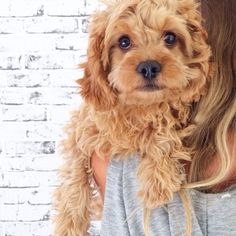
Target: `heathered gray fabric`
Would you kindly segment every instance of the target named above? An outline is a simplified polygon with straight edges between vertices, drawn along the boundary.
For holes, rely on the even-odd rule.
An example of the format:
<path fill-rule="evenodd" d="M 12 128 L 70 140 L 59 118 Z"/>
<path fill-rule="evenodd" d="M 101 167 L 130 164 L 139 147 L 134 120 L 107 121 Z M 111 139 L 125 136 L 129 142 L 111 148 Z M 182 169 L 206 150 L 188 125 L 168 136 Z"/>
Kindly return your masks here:
<path fill-rule="evenodd" d="M 137 197 L 137 192 L 139 188 L 136 176 L 136 170 L 139 160 L 136 156 L 124 161 L 120 160 L 112 160 L 109 165 L 107 178 L 104 208 L 104 212 L 101 230 L 101 236 L 144 236 L 143 225 L 143 212 Z M 223 193 L 211 194 L 207 194 L 191 189 L 190 194 L 192 201 L 193 223 L 193 229 L 192 236 L 236 236 L 236 184 Z M 150 218 L 149 231 L 151 236 L 180 236 L 185 235 L 185 220 L 184 211 L 181 200 L 178 194 L 175 194 L 173 201 L 164 207 L 154 209 Z"/>

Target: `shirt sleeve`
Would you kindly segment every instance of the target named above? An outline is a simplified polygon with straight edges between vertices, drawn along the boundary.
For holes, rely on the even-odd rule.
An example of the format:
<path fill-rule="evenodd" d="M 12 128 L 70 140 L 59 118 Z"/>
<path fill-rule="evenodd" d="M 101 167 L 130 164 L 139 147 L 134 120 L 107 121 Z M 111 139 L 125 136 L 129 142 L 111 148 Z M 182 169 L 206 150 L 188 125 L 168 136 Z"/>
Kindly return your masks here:
<path fill-rule="evenodd" d="M 100 235 L 103 236 L 130 236 L 128 225 L 126 219 L 126 214 L 123 196 L 123 160 L 111 160 L 109 164 L 106 182 L 106 186 L 104 202 L 103 217 Z"/>

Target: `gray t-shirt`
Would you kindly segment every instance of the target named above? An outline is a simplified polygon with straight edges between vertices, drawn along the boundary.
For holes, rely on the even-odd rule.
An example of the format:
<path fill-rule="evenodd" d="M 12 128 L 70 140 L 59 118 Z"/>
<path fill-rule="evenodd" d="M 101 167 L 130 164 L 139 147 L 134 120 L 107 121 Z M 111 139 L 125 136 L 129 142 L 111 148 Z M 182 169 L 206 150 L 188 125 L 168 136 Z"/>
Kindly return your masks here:
<path fill-rule="evenodd" d="M 139 157 L 133 157 L 125 160 L 112 160 L 109 165 L 107 178 L 103 218 L 101 229 L 101 236 L 144 236 L 143 225 L 143 212 L 137 194 L 139 186 L 136 176 L 136 171 L 139 161 Z M 215 194 L 206 194 L 193 189 L 189 191 L 191 197 L 193 218 L 192 225 L 192 236 L 236 236 L 236 184 L 226 191 Z M 186 230 L 185 221 L 184 210 L 180 196 L 176 193 L 174 197 L 173 201 L 163 207 L 154 209 L 149 220 L 149 232 L 151 236 L 180 236 L 185 235 Z"/>

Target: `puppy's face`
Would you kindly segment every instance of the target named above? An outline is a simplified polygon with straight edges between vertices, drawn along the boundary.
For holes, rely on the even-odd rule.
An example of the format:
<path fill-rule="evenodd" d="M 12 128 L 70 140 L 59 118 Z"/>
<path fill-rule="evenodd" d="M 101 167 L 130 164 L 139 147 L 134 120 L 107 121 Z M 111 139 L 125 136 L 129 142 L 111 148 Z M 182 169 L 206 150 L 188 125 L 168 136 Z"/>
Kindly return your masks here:
<path fill-rule="evenodd" d="M 87 73 L 83 79 L 89 82 L 90 89 L 94 86 L 98 86 L 95 90 L 101 89 L 98 94 L 94 94 L 89 90 L 90 94 L 98 97 L 92 101 L 100 100 L 100 109 L 107 106 L 101 100 L 105 98 L 110 107 L 118 102 L 125 104 L 148 104 L 159 103 L 166 101 L 180 100 L 190 102 L 194 100 L 198 100 L 204 91 L 209 67 L 209 62 L 210 50 L 205 42 L 206 36 L 201 26 L 201 18 L 197 10 L 197 5 L 191 0 L 138 0 L 128 1 L 122 0 L 115 3 L 105 11 L 99 14 L 94 18 L 92 30 L 90 36 L 90 44 L 88 52 L 88 62 L 86 66 Z M 88 99 L 88 95 L 84 94 L 86 81 L 82 81 L 82 95 Z"/>

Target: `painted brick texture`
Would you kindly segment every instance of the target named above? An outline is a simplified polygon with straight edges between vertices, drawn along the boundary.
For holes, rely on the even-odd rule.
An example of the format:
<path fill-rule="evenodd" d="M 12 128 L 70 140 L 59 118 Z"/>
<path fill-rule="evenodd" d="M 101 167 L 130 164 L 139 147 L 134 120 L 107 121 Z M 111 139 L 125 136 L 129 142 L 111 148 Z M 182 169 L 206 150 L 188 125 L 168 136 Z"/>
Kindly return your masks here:
<path fill-rule="evenodd" d="M 75 80 L 81 76 L 82 71 L 76 67 L 85 59 L 88 33 L 88 17 L 98 6 L 97 0 L 5 0 L 0 2 L 0 236 L 47 236 L 52 235 L 53 226 L 51 218 L 53 214 L 51 208 L 51 195 L 57 184 L 56 170 L 61 163 L 60 155 L 58 149 L 58 144 L 63 137 L 63 128 L 69 117 L 69 111 L 80 105 L 82 99 L 78 96 Z"/>

